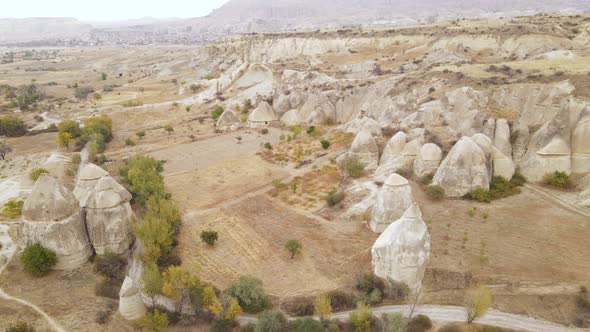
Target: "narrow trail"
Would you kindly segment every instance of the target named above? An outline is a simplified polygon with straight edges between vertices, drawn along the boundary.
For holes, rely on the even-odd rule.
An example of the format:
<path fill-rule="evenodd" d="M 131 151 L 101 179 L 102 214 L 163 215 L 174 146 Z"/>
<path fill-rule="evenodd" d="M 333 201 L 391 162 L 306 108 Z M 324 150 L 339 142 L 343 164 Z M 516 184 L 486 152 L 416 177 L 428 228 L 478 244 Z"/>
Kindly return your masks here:
<path fill-rule="evenodd" d="M 525 187 L 530 189 L 539 194 L 547 198 L 556 204 L 563 208 L 567 210 L 581 215 L 590 218 L 590 214 L 582 209 L 568 202 L 561 199 L 550 192 L 537 185 L 526 183 Z"/>
<path fill-rule="evenodd" d="M 567 327 L 543 320 L 521 315 L 506 313 L 493 309 L 489 309 L 483 316 L 475 320 L 475 323 L 520 330 L 531 332 L 558 332 L 577 331 Z M 434 305 L 418 305 L 414 311 L 414 315 L 423 314 L 428 316 L 434 321 L 450 323 L 457 322 L 466 322 L 467 318 L 467 311 L 462 307 L 456 306 Z M 411 305 L 392 305 L 388 306 L 376 307 L 372 309 L 373 314 L 378 317 L 384 314 L 398 313 L 408 317 L 411 311 Z M 352 311 L 344 311 L 332 314 L 332 319 L 347 320 Z M 237 318 L 240 323 L 255 323 L 258 319 L 254 316 L 247 315 L 243 315 Z"/>

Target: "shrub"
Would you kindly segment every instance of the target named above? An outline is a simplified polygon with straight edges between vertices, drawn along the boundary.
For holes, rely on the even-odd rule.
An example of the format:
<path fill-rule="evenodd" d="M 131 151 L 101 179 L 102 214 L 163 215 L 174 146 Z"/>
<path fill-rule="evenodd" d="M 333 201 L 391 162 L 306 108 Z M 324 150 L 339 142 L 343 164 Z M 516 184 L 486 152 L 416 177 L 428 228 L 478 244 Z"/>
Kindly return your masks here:
<path fill-rule="evenodd" d="M 356 303 L 356 299 L 354 295 L 343 291 L 335 290 L 328 293 L 327 296 L 330 298 L 333 311 L 340 311 L 350 309 L 355 307 Z"/>
<path fill-rule="evenodd" d="M 59 134 L 64 132 L 70 134 L 71 138 L 76 138 L 80 136 L 81 134 L 81 130 L 78 122 L 75 121 L 70 119 L 63 119 L 57 126 Z"/>
<path fill-rule="evenodd" d="M 509 181 L 515 186 L 523 186 L 526 182 L 526 178 L 517 170 L 516 170 L 511 180 Z"/>
<path fill-rule="evenodd" d="M 141 139 L 144 137 L 145 137 L 146 133 L 145 131 L 138 131 L 137 133 L 136 131 L 136 136 Z"/>
<path fill-rule="evenodd" d="M 292 259 L 297 255 L 301 254 L 302 250 L 302 244 L 297 240 L 288 240 L 285 245 L 285 249 L 290 253 L 291 260 Z"/>
<path fill-rule="evenodd" d="M 46 248 L 39 244 L 34 244 L 24 249 L 21 255 L 21 260 L 24 265 L 25 271 L 32 275 L 36 277 L 40 277 L 48 274 L 51 269 L 57 262 L 57 258 L 56 254 L 53 250 Z"/>
<path fill-rule="evenodd" d="M 331 313 L 332 315 L 332 310 L 331 301 L 329 297 L 325 295 L 319 295 L 314 301 L 313 305 L 314 313 L 315 315 L 320 317 L 322 319 L 330 319 Z"/>
<path fill-rule="evenodd" d="M 99 255 L 95 258 L 94 263 L 94 271 L 110 279 L 122 281 L 125 277 L 127 262 L 125 258 L 115 254 L 109 253 L 103 255 Z"/>
<path fill-rule="evenodd" d="M 328 194 L 326 201 L 327 205 L 331 207 L 336 205 L 341 202 L 344 198 L 345 197 L 343 192 L 339 192 L 336 188 L 333 188 Z"/>
<path fill-rule="evenodd" d="M 427 185 L 431 184 L 434 176 L 434 173 L 429 173 L 424 175 L 419 178 L 419 182 L 423 185 Z"/>
<path fill-rule="evenodd" d="M 385 296 L 393 300 L 398 301 L 402 301 L 406 299 L 410 293 L 410 289 L 405 283 L 392 280 L 389 280 L 388 284 L 384 291 Z"/>
<path fill-rule="evenodd" d="M 26 134 L 28 130 L 23 120 L 13 115 L 6 115 L 4 116 L 0 116 L 0 136 L 4 135 L 8 137 L 17 137 L 22 136 Z"/>
<path fill-rule="evenodd" d="M 130 138 L 127 138 L 125 141 L 126 146 L 135 146 L 136 144 L 136 142 Z"/>
<path fill-rule="evenodd" d="M 358 160 L 354 159 L 350 159 L 345 161 L 342 165 L 342 167 L 348 176 L 355 178 L 363 177 L 364 173 L 364 167 Z"/>
<path fill-rule="evenodd" d="M 43 174 L 48 174 L 49 172 L 47 169 L 43 168 L 33 168 L 29 173 L 29 178 L 33 181 L 37 181 L 38 178 Z"/>
<path fill-rule="evenodd" d="M 216 106 L 216 107 L 211 113 L 211 115 L 212 119 L 216 121 L 222 114 L 224 112 L 224 108 L 221 106 Z"/>
<path fill-rule="evenodd" d="M 371 325 L 373 318 L 372 312 L 370 310 L 367 305 L 360 305 L 358 309 L 349 314 L 349 319 L 354 328 L 354 332 L 371 332 Z"/>
<path fill-rule="evenodd" d="M 489 191 L 482 188 L 476 188 L 463 197 L 470 200 L 474 200 L 480 202 L 486 203 L 490 203 L 492 199 Z"/>
<path fill-rule="evenodd" d="M 218 232 L 214 231 L 202 231 L 200 235 L 201 241 L 205 243 L 210 246 L 214 246 L 215 243 L 218 239 Z"/>
<path fill-rule="evenodd" d="M 240 277 L 238 281 L 230 286 L 226 291 L 230 296 L 235 297 L 238 301 L 240 306 L 248 313 L 257 313 L 262 311 L 270 306 L 270 300 L 264 291 L 262 281 L 252 276 L 245 275 Z"/>
<path fill-rule="evenodd" d="M 259 315 L 257 323 L 255 329 L 256 332 L 284 332 L 288 331 L 288 321 L 286 317 L 279 311 L 273 310 L 266 310 Z"/>
<path fill-rule="evenodd" d="M 548 173 L 544 175 L 543 182 L 548 185 L 564 189 L 569 189 L 574 187 L 573 181 L 570 175 L 569 176 L 566 172 L 556 171 L 552 173 Z"/>
<path fill-rule="evenodd" d="M 159 310 L 154 308 L 154 311 L 148 313 L 143 317 L 139 323 L 139 325 L 147 330 L 156 332 L 161 330 L 167 327 L 169 323 L 168 315 L 164 312 L 157 311 Z"/>
<path fill-rule="evenodd" d="M 112 119 L 107 116 L 101 116 L 97 117 L 94 117 L 84 120 L 84 126 L 81 130 L 81 137 L 80 142 L 82 145 L 90 142 L 95 145 L 96 152 L 101 152 L 105 150 L 106 144 L 112 140 Z"/>
<path fill-rule="evenodd" d="M 320 143 L 323 149 L 326 150 L 330 147 L 331 143 L 327 140 L 321 140 Z"/>
<path fill-rule="evenodd" d="M 444 199 L 445 195 L 445 193 L 444 188 L 443 188 L 439 185 L 428 185 L 425 189 L 427 196 L 436 201 Z"/>
<path fill-rule="evenodd" d="M 164 126 L 164 130 L 170 135 L 174 130 L 173 126 L 169 124 Z"/>
<path fill-rule="evenodd" d="M 20 321 L 15 324 L 10 326 L 4 331 L 7 332 L 35 332 L 35 329 L 27 323 L 25 322 Z"/>
<path fill-rule="evenodd" d="M 19 87 L 16 92 L 16 100 L 19 108 L 24 111 L 28 110 L 30 107 L 32 105 L 38 101 L 42 100 L 45 96 L 44 92 L 38 85 L 34 84 L 30 84 L 28 85 L 24 85 Z"/>
<path fill-rule="evenodd" d="M 260 133 L 264 135 L 268 134 L 269 132 L 270 131 L 266 128 L 264 128 L 260 130 Z"/>
<path fill-rule="evenodd" d="M 160 173 L 163 171 L 163 163 L 150 157 L 137 155 L 131 158 L 126 161 L 123 167 L 119 169 L 121 175 L 129 185 L 129 189 L 134 195 L 134 200 L 143 205 L 146 203 L 149 198 L 153 196 L 160 197 L 165 196 L 164 189 L 163 179 Z"/>
<path fill-rule="evenodd" d="M 270 150 L 274 149 L 273 148 L 271 143 L 270 142 L 266 142 L 265 144 L 264 142 L 264 148 Z"/>
<path fill-rule="evenodd" d="M 298 319 L 291 322 L 289 330 L 299 332 L 324 332 L 324 328 L 321 322 L 311 317 L 303 317 L 305 318 Z"/>
<path fill-rule="evenodd" d="M 296 125 L 291 127 L 291 131 L 293 134 L 293 138 L 294 138 L 300 135 L 302 130 L 300 125 Z"/>
<path fill-rule="evenodd" d="M 22 208 L 24 204 L 24 201 L 20 200 L 19 201 L 12 199 L 10 200 L 9 200 L 5 203 L 1 214 L 9 218 L 13 219 L 19 217 L 22 213 Z"/>
<path fill-rule="evenodd" d="M 95 287 L 95 295 L 101 297 L 109 298 L 114 299 L 119 299 L 119 293 L 121 286 L 122 282 L 118 280 L 112 280 L 106 279 L 108 280 L 102 280 L 97 283 Z"/>
<path fill-rule="evenodd" d="M 407 332 L 424 332 L 432 328 L 432 323 L 429 317 L 421 314 L 417 316 L 412 318 L 408 323 L 407 330 Z"/>
<path fill-rule="evenodd" d="M 512 182 L 507 180 L 503 177 L 499 176 L 494 176 L 490 185 L 490 191 L 491 199 L 494 200 L 509 197 L 521 193 L 520 188 Z M 514 182 L 519 183 L 519 179 Z"/>
<path fill-rule="evenodd" d="M 408 319 L 398 313 L 393 314 L 383 314 L 382 318 L 384 325 L 384 331 L 389 332 L 406 332 L 408 323 Z"/>
<path fill-rule="evenodd" d="M 482 316 L 488 309 L 492 302 L 492 296 L 490 291 L 487 287 L 483 286 L 479 286 L 479 287 L 469 290 L 466 295 L 466 305 L 468 313 L 468 318 L 467 322 L 471 323 L 477 318 Z"/>
<path fill-rule="evenodd" d="M 74 96 L 78 99 L 80 100 L 85 99 L 92 93 L 94 92 L 94 88 L 88 86 L 86 87 L 77 87 L 74 92 Z"/>

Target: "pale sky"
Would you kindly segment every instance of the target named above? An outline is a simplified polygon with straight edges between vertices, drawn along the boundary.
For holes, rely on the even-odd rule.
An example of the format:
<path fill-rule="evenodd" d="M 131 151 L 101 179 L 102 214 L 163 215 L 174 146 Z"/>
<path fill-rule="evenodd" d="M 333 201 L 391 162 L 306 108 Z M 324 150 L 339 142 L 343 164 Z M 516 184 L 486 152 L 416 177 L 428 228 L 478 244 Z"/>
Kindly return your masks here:
<path fill-rule="evenodd" d="M 14 17 L 18 18 L 29 17 L 73 17 L 87 21 L 107 21 L 133 19 L 145 17 L 154 17 L 158 18 L 179 17 L 184 18 L 206 16 L 214 9 L 219 7 L 229 0 L 100 0 L 96 1 L 82 0 L 16 0 L 8 1 L 0 6 L 0 17 Z"/>

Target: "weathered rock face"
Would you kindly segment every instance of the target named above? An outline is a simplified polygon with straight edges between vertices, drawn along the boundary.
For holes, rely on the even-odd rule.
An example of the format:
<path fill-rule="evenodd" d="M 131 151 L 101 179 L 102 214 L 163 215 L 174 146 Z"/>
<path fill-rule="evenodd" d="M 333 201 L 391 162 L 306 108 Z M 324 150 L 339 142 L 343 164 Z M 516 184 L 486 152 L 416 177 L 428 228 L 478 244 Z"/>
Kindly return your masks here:
<path fill-rule="evenodd" d="M 382 165 L 392 161 L 401 155 L 402 151 L 403 151 L 406 144 L 407 139 L 407 135 L 403 132 L 399 131 L 390 139 L 384 148 L 379 164 Z"/>
<path fill-rule="evenodd" d="M 247 120 L 250 125 L 258 125 L 262 124 L 265 125 L 278 120 L 279 118 L 273 108 L 266 102 L 261 102 L 259 106 L 249 115 Z"/>
<path fill-rule="evenodd" d="M 369 225 L 372 230 L 377 233 L 381 233 L 394 221 L 400 218 L 407 209 L 414 203 L 414 199 L 411 188 L 407 180 L 398 174 L 392 173 L 387 179 L 378 194 L 372 209 L 371 218 Z"/>
<path fill-rule="evenodd" d="M 497 148 L 493 147 L 492 155 L 493 175 L 496 176 L 501 176 L 508 180 L 512 179 L 515 172 L 515 165 L 511 158 L 505 155 Z"/>
<path fill-rule="evenodd" d="M 144 303 L 141 298 L 140 292 L 138 287 L 134 285 L 133 280 L 127 276 L 124 281 L 119 294 L 119 312 L 121 316 L 128 320 L 136 320 L 141 318 L 145 315 L 147 311 Z"/>
<path fill-rule="evenodd" d="M 407 134 L 399 132 L 393 136 L 384 149 L 379 166 L 375 173 L 375 181 L 380 182 L 384 181 L 394 172 L 398 170 L 411 171 L 415 160 L 418 154 L 422 144 L 422 138 L 420 137 L 406 143 Z"/>
<path fill-rule="evenodd" d="M 419 177 L 430 174 L 434 174 L 438 168 L 442 159 L 442 150 L 437 145 L 432 143 L 429 143 L 422 146 L 414 163 L 414 173 Z"/>
<path fill-rule="evenodd" d="M 236 124 L 240 123 L 240 119 L 238 117 L 232 110 L 226 109 L 221 115 L 218 120 L 216 126 L 217 129 L 222 130 L 227 130 L 232 126 Z"/>
<path fill-rule="evenodd" d="M 88 163 L 83 166 L 81 170 L 75 187 L 73 193 L 79 201 L 81 207 L 85 206 L 88 196 L 92 191 L 100 179 L 109 174 L 106 171 L 96 165 Z"/>
<path fill-rule="evenodd" d="M 495 136 L 494 134 L 493 144 L 499 149 L 501 153 L 508 157 L 512 157 L 512 147 L 510 142 L 511 132 L 509 124 L 506 119 L 499 119 L 496 123 Z"/>
<path fill-rule="evenodd" d="M 86 214 L 86 223 L 89 239 L 97 254 L 101 255 L 108 253 L 123 254 L 127 252 L 132 239 L 131 230 L 131 218 L 133 214 L 129 201 L 133 198 L 130 193 L 110 176 L 106 176 L 99 180 L 94 189 L 90 194 L 85 206 Z"/>
<path fill-rule="evenodd" d="M 438 169 L 433 179 L 433 184 L 439 185 L 443 187 L 447 196 L 452 197 L 460 197 L 477 188 L 489 189 L 489 185 L 490 181 L 486 155 L 482 149 L 469 137 L 462 137 L 453 147 Z"/>
<path fill-rule="evenodd" d="M 576 126 L 572 136 L 572 173 L 583 173 L 590 172 L 590 115 L 588 114 L 581 119 Z M 590 113 L 590 108 L 590 107 L 587 107 L 587 112 Z"/>
<path fill-rule="evenodd" d="M 302 123 L 301 119 L 299 118 L 298 111 L 294 109 L 287 111 L 280 119 L 281 122 L 288 125 L 296 125 Z"/>
<path fill-rule="evenodd" d="M 430 237 L 427 226 L 423 221 L 421 211 L 417 205 L 413 203 L 405 212 L 401 218 L 389 225 L 376 241 L 371 249 L 374 273 L 379 277 L 405 283 L 413 293 L 420 289 L 430 252 Z"/>
<path fill-rule="evenodd" d="M 362 130 L 355 138 L 352 143 L 350 150 L 339 157 L 338 156 L 337 162 L 341 164 L 348 160 L 357 160 L 368 170 L 373 170 L 377 168 L 379 154 L 379 150 L 375 140 L 371 134 L 367 130 Z"/>
<path fill-rule="evenodd" d="M 84 263 L 90 256 L 92 252 L 78 202 L 74 195 L 54 178 L 47 175 L 42 175 L 35 184 L 30 195 L 25 201 L 23 208 L 23 222 L 19 232 L 19 240 L 21 248 L 38 243 L 56 252 L 58 259 L 55 269 L 73 269 Z"/>

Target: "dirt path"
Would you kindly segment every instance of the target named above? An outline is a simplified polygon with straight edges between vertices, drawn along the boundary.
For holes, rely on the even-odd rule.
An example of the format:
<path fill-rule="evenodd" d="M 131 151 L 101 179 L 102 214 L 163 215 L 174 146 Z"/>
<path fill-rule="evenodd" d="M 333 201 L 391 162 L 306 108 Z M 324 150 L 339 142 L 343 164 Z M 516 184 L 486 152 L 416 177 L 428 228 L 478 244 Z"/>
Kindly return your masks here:
<path fill-rule="evenodd" d="M 563 200 L 549 192 L 545 190 L 541 187 L 533 184 L 527 183 L 525 187 L 529 188 L 549 199 L 561 207 L 567 210 L 590 218 L 590 213 L 589 213 L 570 203 Z"/>
<path fill-rule="evenodd" d="M 560 332 L 575 331 L 575 330 L 550 322 L 521 315 L 506 313 L 493 309 L 489 309 L 485 315 L 475 321 L 475 323 L 533 332 Z M 442 322 L 466 322 L 467 312 L 464 307 L 454 306 L 432 305 L 421 305 L 415 309 L 414 315 L 421 314 L 429 316 L 432 320 Z M 411 310 L 411 305 L 392 305 L 373 308 L 372 311 L 375 316 L 380 316 L 386 313 L 399 313 L 408 317 Z M 351 311 L 345 311 L 332 314 L 332 318 L 340 320 L 348 320 Z M 237 319 L 241 323 L 256 322 L 257 318 L 253 316 L 243 315 Z"/>

